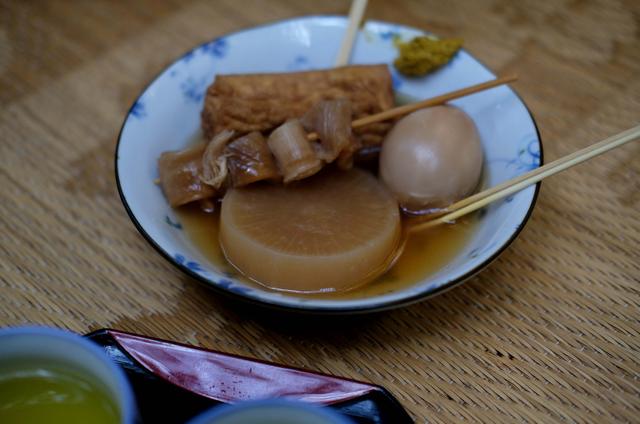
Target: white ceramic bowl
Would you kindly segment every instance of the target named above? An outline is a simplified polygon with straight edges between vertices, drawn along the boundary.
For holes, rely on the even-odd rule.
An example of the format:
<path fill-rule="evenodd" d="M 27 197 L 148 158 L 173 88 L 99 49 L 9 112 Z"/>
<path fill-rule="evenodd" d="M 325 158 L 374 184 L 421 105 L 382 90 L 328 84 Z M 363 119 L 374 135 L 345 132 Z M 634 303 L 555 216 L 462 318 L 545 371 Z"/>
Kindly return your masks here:
<path fill-rule="evenodd" d="M 347 24 L 345 17 L 313 16 L 292 19 L 235 32 L 199 46 L 179 58 L 154 79 L 134 103 L 126 117 L 119 138 L 116 154 L 116 177 L 121 198 L 133 222 L 145 238 L 166 258 L 186 273 L 216 289 L 260 304 L 300 311 L 338 313 L 374 311 L 409 304 L 440 292 L 471 277 L 489 264 L 512 242 L 524 226 L 534 206 L 539 186 L 530 187 L 505 200 L 490 205 L 470 240 L 449 264 L 433 275 L 411 286 L 382 295 L 346 300 L 327 300 L 296 296 L 250 286 L 223 273 L 196 248 L 176 223 L 178 219 L 154 180 L 158 177 L 157 160 L 162 151 L 182 149 L 199 131 L 201 110 L 206 89 L 216 74 L 270 72 L 282 72 L 331 67 Z M 541 165 L 542 147 L 534 120 L 522 101 L 509 86 L 501 86 L 451 102 L 470 115 L 478 127 L 485 153 L 486 184 L 494 185 Z M 465 51 L 461 51 L 449 64 L 427 77 L 416 79 L 402 78 L 391 65 L 395 91 L 415 98 L 424 99 L 495 78 L 487 68 Z M 416 29 L 388 23 L 369 21 L 358 36 L 350 63 L 359 64 L 391 63 L 397 54 L 393 42 L 394 36 L 405 40 L 424 33 Z"/>

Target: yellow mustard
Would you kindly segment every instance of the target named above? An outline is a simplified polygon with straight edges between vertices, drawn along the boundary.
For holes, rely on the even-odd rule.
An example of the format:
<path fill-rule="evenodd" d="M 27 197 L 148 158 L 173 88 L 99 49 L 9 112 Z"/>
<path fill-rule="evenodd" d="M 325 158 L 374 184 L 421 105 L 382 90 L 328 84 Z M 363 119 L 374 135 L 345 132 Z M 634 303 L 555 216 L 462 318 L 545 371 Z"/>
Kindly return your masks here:
<path fill-rule="evenodd" d="M 463 42 L 461 38 L 443 39 L 437 39 L 425 36 L 419 36 L 407 42 L 396 41 L 396 46 L 399 51 L 399 56 L 394 60 L 394 65 L 400 73 L 409 76 L 423 76 L 449 62 L 461 47 Z"/>

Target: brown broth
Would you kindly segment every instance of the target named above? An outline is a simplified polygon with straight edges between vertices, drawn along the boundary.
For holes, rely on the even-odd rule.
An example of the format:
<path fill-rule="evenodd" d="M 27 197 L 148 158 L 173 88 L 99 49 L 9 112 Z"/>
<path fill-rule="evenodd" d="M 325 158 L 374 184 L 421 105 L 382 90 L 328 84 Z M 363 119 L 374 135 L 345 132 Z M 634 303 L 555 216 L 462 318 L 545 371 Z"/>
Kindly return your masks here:
<path fill-rule="evenodd" d="M 477 219 L 473 214 L 460 220 L 456 224 L 439 226 L 425 232 L 411 235 L 402 255 L 390 270 L 375 280 L 361 287 L 345 292 L 330 293 L 296 294 L 291 295 L 327 299 L 343 300 L 374 296 L 396 291 L 412 285 L 436 273 L 449 263 L 463 247 L 475 230 Z M 256 283 L 243 276 L 230 264 L 226 261 L 218 240 L 219 228 L 219 212 L 209 213 L 203 212 L 197 205 L 178 208 L 176 212 L 186 234 L 203 254 L 219 269 L 250 285 L 257 286 Z"/>

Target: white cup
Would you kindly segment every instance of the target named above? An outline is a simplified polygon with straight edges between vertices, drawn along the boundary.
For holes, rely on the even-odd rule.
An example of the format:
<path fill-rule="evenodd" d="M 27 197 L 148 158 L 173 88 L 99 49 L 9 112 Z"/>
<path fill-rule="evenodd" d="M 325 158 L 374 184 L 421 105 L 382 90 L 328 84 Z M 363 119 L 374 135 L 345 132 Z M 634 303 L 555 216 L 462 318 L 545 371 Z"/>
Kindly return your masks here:
<path fill-rule="evenodd" d="M 18 361 L 27 361 L 45 366 L 54 365 L 72 370 L 88 376 L 103 387 L 119 410 L 120 423 L 131 424 L 135 422 L 136 416 L 136 410 L 133 392 L 122 370 L 114 364 L 102 349 L 92 342 L 76 334 L 62 330 L 44 327 L 17 327 L 15 328 L 0 329 L 0 366 L 10 366 Z"/>
<path fill-rule="evenodd" d="M 192 419 L 188 424 L 317 424 L 353 424 L 353 421 L 327 408 L 322 408 L 302 402 L 280 399 L 272 400 L 248 401 L 230 405 L 224 405 L 216 407 Z"/>

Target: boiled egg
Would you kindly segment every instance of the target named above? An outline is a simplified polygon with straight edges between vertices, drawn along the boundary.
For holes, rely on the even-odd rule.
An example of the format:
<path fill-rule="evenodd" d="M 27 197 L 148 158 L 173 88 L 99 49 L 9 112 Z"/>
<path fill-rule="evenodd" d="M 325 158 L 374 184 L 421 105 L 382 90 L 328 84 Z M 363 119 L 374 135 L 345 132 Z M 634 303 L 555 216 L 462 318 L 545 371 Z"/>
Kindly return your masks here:
<path fill-rule="evenodd" d="M 442 208 L 471 194 L 479 184 L 483 165 L 483 151 L 478 131 L 472 119 L 460 109 L 450 106 L 439 106 L 416 111 L 399 120 L 387 135 L 382 145 L 379 162 L 380 177 L 404 209 L 410 212 L 419 213 Z"/>

